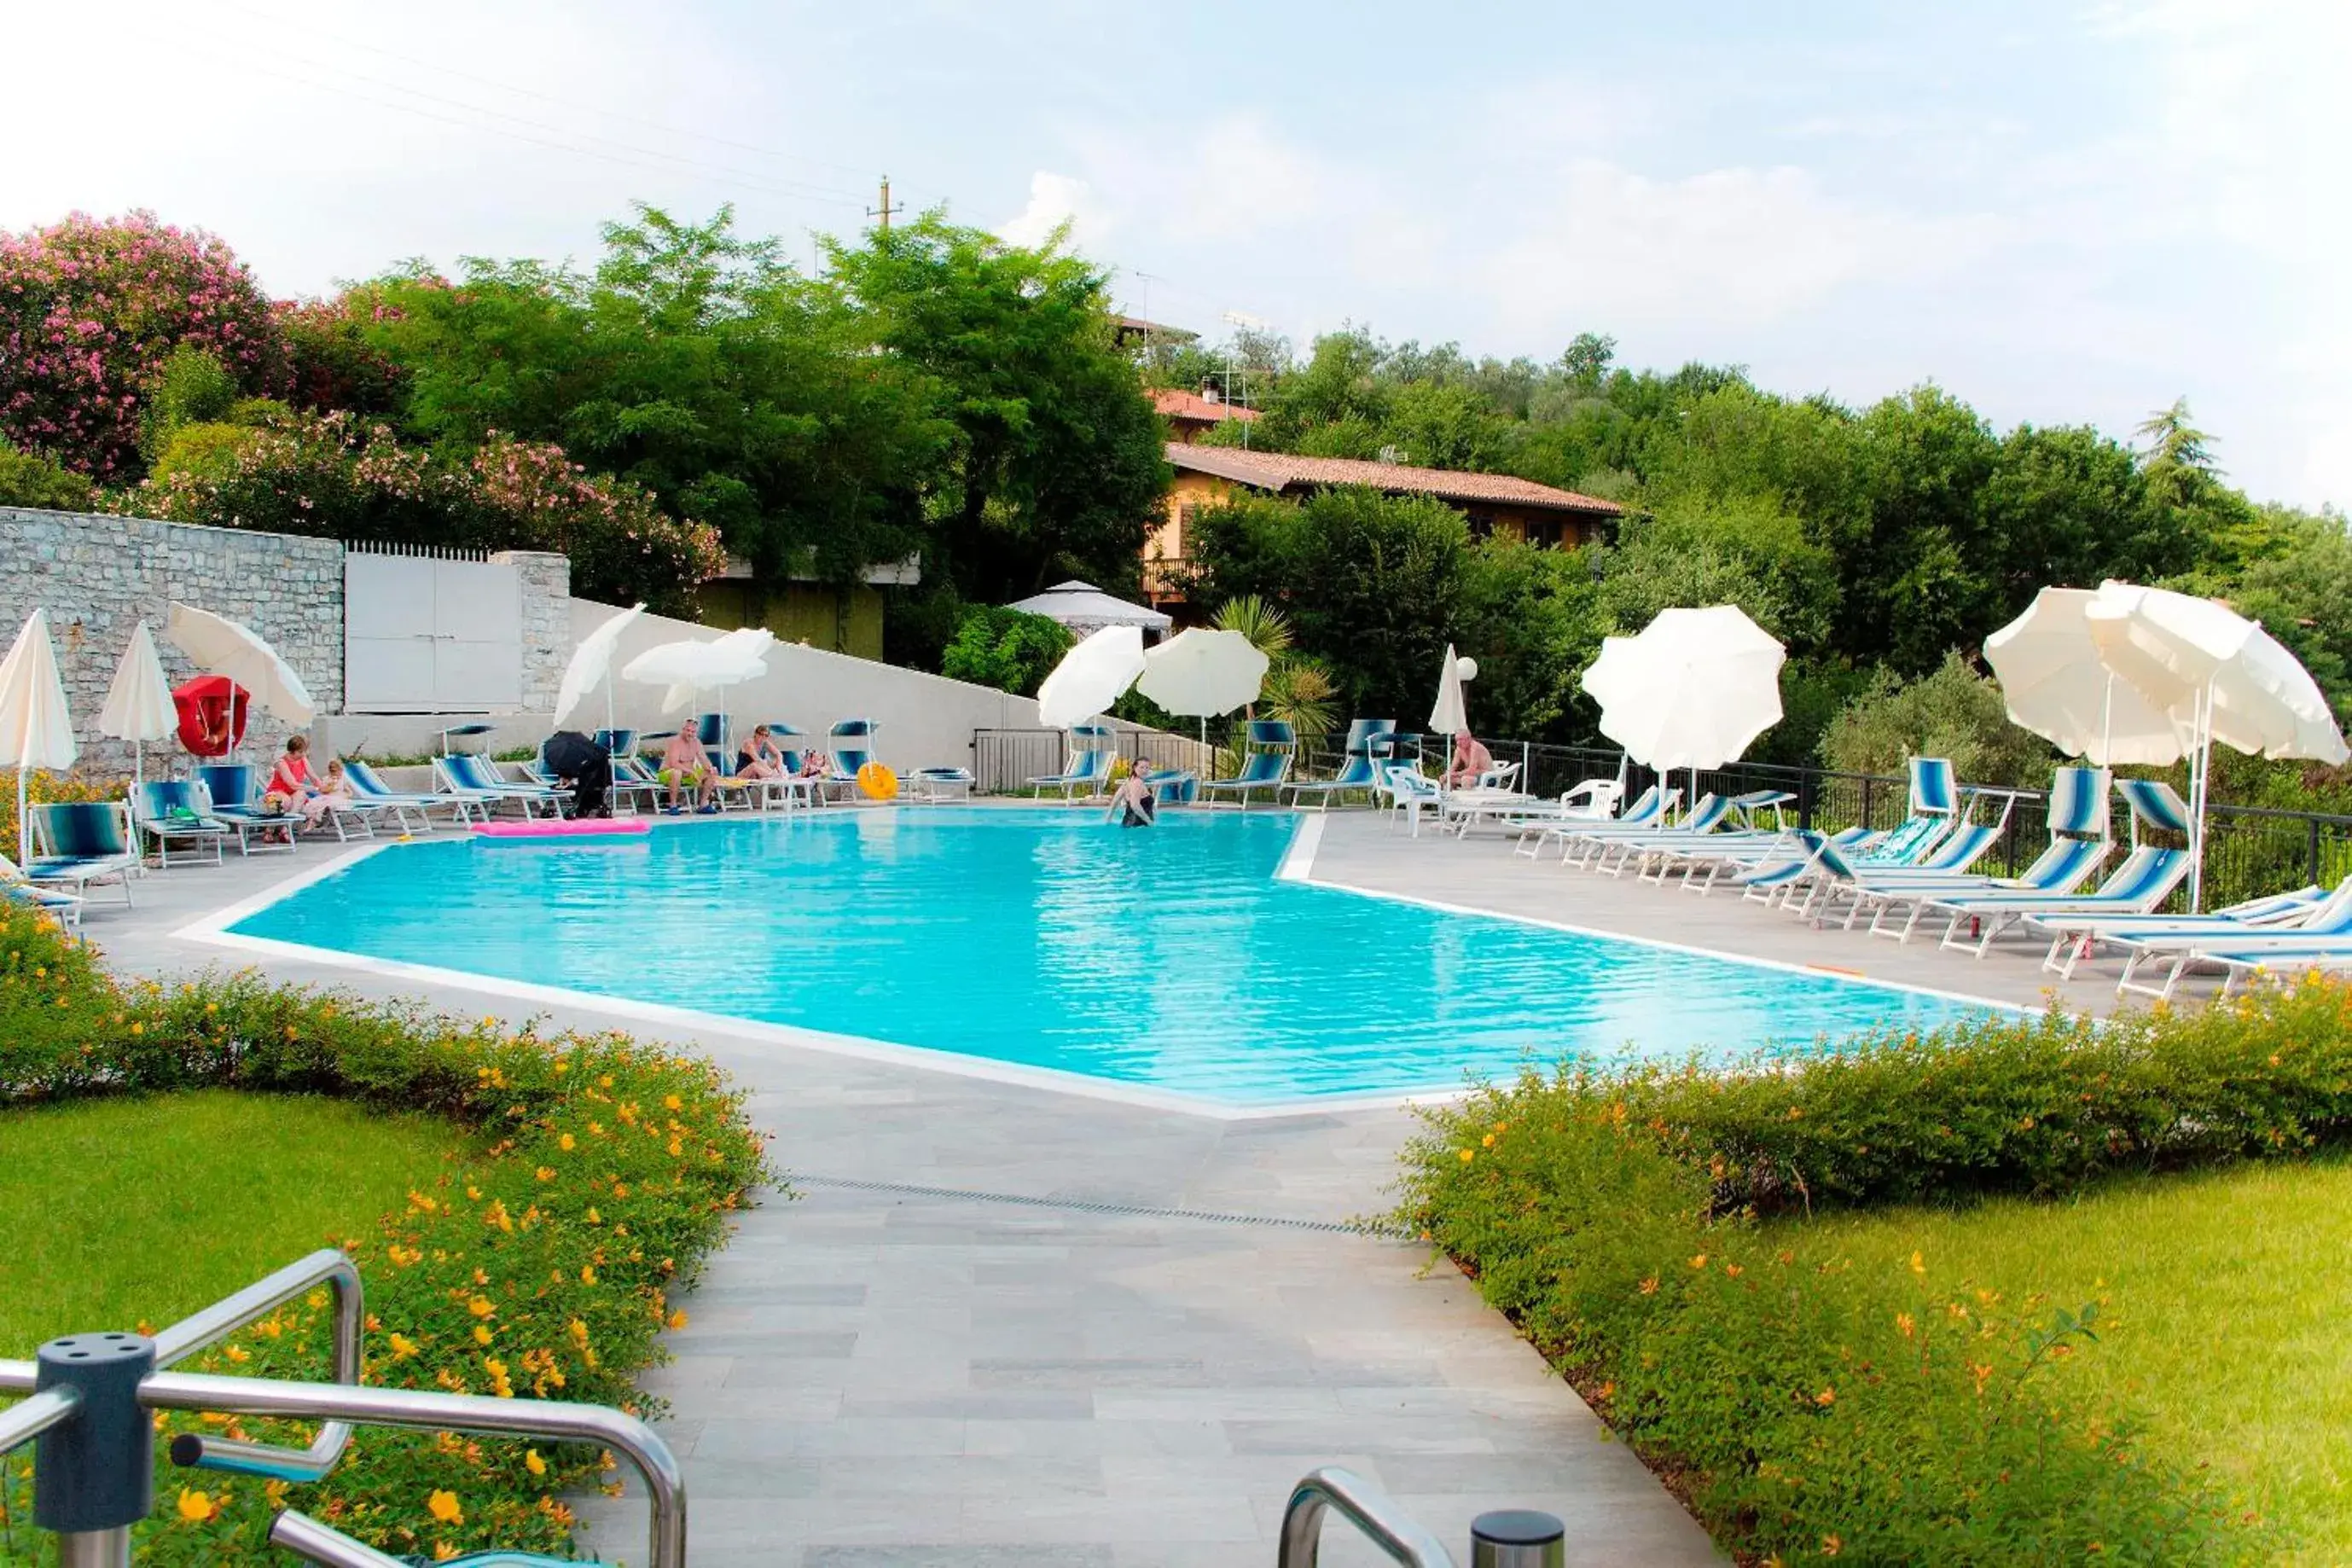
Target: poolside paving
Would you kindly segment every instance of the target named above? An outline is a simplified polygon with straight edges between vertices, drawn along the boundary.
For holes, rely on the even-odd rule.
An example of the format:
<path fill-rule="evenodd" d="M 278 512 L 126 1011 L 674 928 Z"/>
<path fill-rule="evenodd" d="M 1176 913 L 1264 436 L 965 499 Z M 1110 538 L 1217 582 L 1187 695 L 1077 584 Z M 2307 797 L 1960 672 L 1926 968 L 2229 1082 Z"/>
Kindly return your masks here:
<path fill-rule="evenodd" d="M 716 1025 L 677 1035 L 737 1074 L 796 1188 L 744 1214 L 670 1341 L 678 1360 L 651 1375 L 688 1479 L 696 1568 L 753 1564 L 877 1568 L 883 1564 L 1167 1565 L 1269 1563 L 1287 1490 L 1308 1468 L 1341 1463 L 1384 1487 L 1465 1557 L 1468 1520 L 1490 1506 L 1544 1507 L 1568 1521 L 1570 1563 L 1698 1563 L 1720 1561 L 1678 1505 L 1453 1269 L 1413 1246 L 1333 1227 L 1380 1208 L 1412 1116 L 1396 1108 L 1229 1120 L 834 1053 Z M 1722 895 L 1706 900 L 1515 860 L 1494 841 L 1408 840 L 1362 814 L 1333 814 L 1319 829 L 1313 879 L 1801 963 L 1811 962 L 2030 1005 L 2043 994 L 2033 961 L 2000 953 L 1980 963 L 1802 927 Z M 191 918 L 257 893 L 335 851 L 308 845 L 297 858 L 179 870 L 142 880 L 136 911 L 94 913 L 89 932 L 121 970 L 163 976 L 245 959 L 172 934 Z M 542 1007 L 470 984 L 449 984 L 434 1000 L 470 1013 L 612 1027 L 615 1017 L 593 1006 Z M 273 957 L 272 973 L 378 994 L 414 994 L 416 982 Z M 587 1508 L 602 1552 L 639 1560 L 641 1522 L 631 1500 Z M 1323 1561 L 1341 1565 L 1379 1560 L 1335 1521 Z"/>

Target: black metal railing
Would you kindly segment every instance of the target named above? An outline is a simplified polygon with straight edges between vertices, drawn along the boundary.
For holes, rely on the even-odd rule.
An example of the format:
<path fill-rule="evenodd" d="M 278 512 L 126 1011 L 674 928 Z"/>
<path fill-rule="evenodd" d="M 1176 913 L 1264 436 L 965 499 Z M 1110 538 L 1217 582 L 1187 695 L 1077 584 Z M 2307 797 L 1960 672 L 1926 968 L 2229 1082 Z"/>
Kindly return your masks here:
<path fill-rule="evenodd" d="M 978 729 L 974 732 L 972 770 L 978 793 L 1007 795 L 1028 793 L 1031 780 L 1062 773 L 1072 757 L 1069 732 L 1059 730 Z M 1112 738 L 1121 758 L 1131 762 L 1139 758 L 1156 771 L 1191 771 L 1204 778 L 1213 775 L 1220 734 L 1213 729 L 1205 746 L 1195 737 L 1154 731 L 1121 730 Z"/>

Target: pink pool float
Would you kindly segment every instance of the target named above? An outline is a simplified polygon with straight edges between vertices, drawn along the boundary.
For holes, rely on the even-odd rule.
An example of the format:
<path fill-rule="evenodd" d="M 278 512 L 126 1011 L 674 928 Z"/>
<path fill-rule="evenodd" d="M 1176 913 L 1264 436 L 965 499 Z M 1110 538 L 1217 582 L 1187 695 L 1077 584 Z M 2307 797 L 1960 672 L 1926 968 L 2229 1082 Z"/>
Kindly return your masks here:
<path fill-rule="evenodd" d="M 491 842 L 517 844 L 609 841 L 642 837 L 649 832 L 650 823 L 643 817 L 615 818 L 541 818 L 518 821 L 501 821 L 478 824 L 472 829 L 477 837 Z"/>

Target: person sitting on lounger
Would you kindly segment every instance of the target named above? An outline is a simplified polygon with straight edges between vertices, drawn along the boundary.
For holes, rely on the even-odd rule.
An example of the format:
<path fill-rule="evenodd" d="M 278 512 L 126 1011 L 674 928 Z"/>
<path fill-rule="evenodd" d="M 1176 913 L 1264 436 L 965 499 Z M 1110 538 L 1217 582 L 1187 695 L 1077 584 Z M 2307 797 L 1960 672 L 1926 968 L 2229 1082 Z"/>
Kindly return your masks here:
<path fill-rule="evenodd" d="M 716 813 L 717 777 L 702 748 L 695 727 L 688 723 L 672 735 L 665 751 L 658 777 L 668 788 L 667 815 L 683 815 L 682 794 L 690 790 L 695 794 L 698 814 Z"/>
<path fill-rule="evenodd" d="M 1158 799 L 1150 784 L 1149 767 L 1139 761 L 1132 768 L 1113 796 L 1108 813 L 1110 819 L 1126 827 L 1150 826 L 1156 820 Z"/>
<path fill-rule="evenodd" d="M 787 776 L 782 752 L 774 742 L 769 725 L 763 723 L 755 727 L 736 759 L 736 775 L 741 779 L 781 780 Z"/>
<path fill-rule="evenodd" d="M 1455 733 L 1450 764 L 1442 780 L 1444 788 L 1471 788 L 1493 765 L 1492 752 L 1467 731 Z"/>
<path fill-rule="evenodd" d="M 267 783 L 260 804 L 265 814 L 285 816 L 301 814 L 307 825 L 314 825 L 329 807 L 324 804 L 312 805 L 323 793 L 310 773 L 307 756 L 309 743 L 307 736 L 297 732 L 288 737 L 283 752 Z M 286 830 L 279 828 L 265 834 L 265 842 L 287 842 Z"/>
<path fill-rule="evenodd" d="M 344 764 L 340 758 L 331 760 L 312 793 L 299 805 L 308 826 L 314 826 L 331 810 L 352 807 L 356 803 L 356 796 L 345 772 Z"/>

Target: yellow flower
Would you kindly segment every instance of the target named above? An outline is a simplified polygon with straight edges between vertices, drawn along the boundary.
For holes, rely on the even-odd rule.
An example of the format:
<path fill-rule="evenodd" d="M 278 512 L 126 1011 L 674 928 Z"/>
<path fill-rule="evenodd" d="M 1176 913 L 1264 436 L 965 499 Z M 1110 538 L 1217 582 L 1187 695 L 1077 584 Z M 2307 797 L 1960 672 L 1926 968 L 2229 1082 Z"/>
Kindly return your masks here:
<path fill-rule="evenodd" d="M 535 1172 L 536 1179 L 541 1183 L 548 1183 L 555 1180 L 556 1173 L 552 1168 L 544 1166 L 538 1166 Z"/>
<path fill-rule="evenodd" d="M 1475 1153 L 1473 1150 L 1465 1148 L 1457 1152 L 1460 1162 L 1466 1164 L 1475 1161 Z"/>
<path fill-rule="evenodd" d="M 487 1318 L 495 1314 L 496 1307 L 487 1297 L 476 1295 L 467 1303 L 469 1312 L 478 1318 Z"/>
<path fill-rule="evenodd" d="M 1899 1332 L 1906 1339 L 1913 1337 L 1916 1331 L 1916 1324 L 1913 1316 L 1906 1312 L 1898 1312 L 1895 1316 L 1895 1323 Z"/>
<path fill-rule="evenodd" d="M 1709 1257 L 1704 1253 L 1694 1256 L 1690 1260 L 1690 1266 L 1695 1269 L 1705 1269 Z"/>
<path fill-rule="evenodd" d="M 1823 1536 L 1822 1543 L 1822 1554 L 1825 1557 L 1836 1557 L 1842 1551 L 1842 1539 L 1835 1532 Z"/>
<path fill-rule="evenodd" d="M 682 1099 L 677 1095 L 674 1093 L 666 1096 L 663 1103 L 666 1109 L 670 1111 L 675 1112 L 682 1110 Z"/>
<path fill-rule="evenodd" d="M 1925 1267 L 1922 1252 L 1915 1250 L 1909 1260 L 1909 1267 L 1914 1275 L 1924 1276 Z"/>
<path fill-rule="evenodd" d="M 395 1360 L 406 1359 L 418 1353 L 419 1347 L 416 1342 L 396 1331 L 389 1336 L 389 1344 Z"/>
<path fill-rule="evenodd" d="M 559 1139 L 559 1147 L 565 1152 L 572 1152 L 576 1146 L 576 1140 L 573 1134 L 565 1131 Z"/>
<path fill-rule="evenodd" d="M 218 1510 L 215 1500 L 205 1492 L 183 1489 L 179 1494 L 176 1506 L 180 1518 L 192 1522 L 203 1522 L 214 1517 Z"/>
<path fill-rule="evenodd" d="M 473 1336 L 477 1343 L 487 1346 L 493 1342 L 493 1334 L 487 1323 L 477 1323 L 473 1331 Z"/>
<path fill-rule="evenodd" d="M 1640 1293 L 1645 1296 L 1655 1294 L 1660 1284 L 1656 1276 L 1651 1276 L 1641 1281 Z"/>
<path fill-rule="evenodd" d="M 667 1321 L 667 1327 L 673 1331 L 684 1330 L 688 1325 L 689 1321 L 688 1312 L 683 1308 L 670 1312 Z"/>
<path fill-rule="evenodd" d="M 525 1458 L 526 1468 L 533 1477 L 543 1477 L 547 1469 L 547 1464 L 535 1449 L 527 1449 Z"/>
<path fill-rule="evenodd" d="M 457 1554 L 457 1549 L 446 1541 L 436 1542 L 433 1555 L 435 1561 L 446 1561 L 455 1558 Z"/>
<path fill-rule="evenodd" d="M 1834 1404 L 1835 1398 L 1833 1388 L 1824 1387 L 1814 1398 L 1814 1402 L 1818 1406 L 1825 1408 Z"/>
<path fill-rule="evenodd" d="M 454 1524 L 462 1522 L 464 1516 L 462 1506 L 457 1495 L 447 1490 L 435 1490 L 428 1499 L 428 1510 L 436 1520 L 445 1524 Z"/>
<path fill-rule="evenodd" d="M 242 1363 L 250 1360 L 250 1353 L 236 1344 L 232 1343 L 224 1347 L 223 1352 L 226 1359 L 235 1363 Z"/>
<path fill-rule="evenodd" d="M 1490 1150 L 1496 1142 L 1496 1135 L 1490 1132 L 1483 1137 L 1481 1146 Z"/>
<path fill-rule="evenodd" d="M 581 1282 L 584 1285 L 593 1285 L 596 1283 L 596 1275 L 593 1265 L 583 1265 L 580 1273 Z"/>

